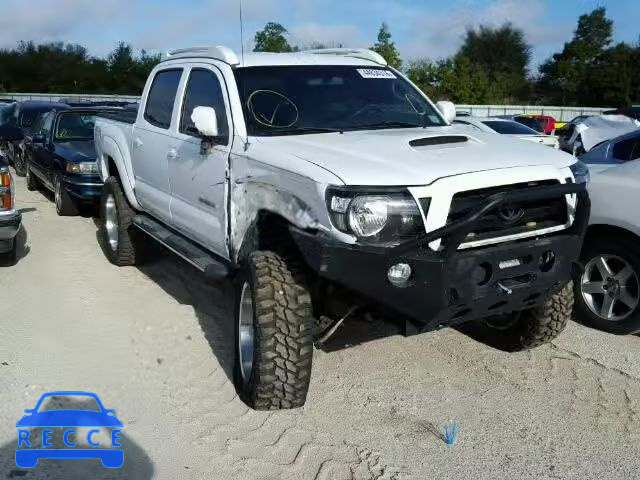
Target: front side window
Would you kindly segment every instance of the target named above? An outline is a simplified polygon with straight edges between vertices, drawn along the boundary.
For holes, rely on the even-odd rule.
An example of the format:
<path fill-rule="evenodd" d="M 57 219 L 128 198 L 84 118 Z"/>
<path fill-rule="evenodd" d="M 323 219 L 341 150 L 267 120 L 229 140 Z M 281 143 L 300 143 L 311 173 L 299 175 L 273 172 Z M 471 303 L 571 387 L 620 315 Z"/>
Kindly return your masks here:
<path fill-rule="evenodd" d="M 20 117 L 20 126 L 28 132 L 31 132 L 33 126 L 38 117 L 52 110 L 51 108 L 41 108 L 39 109 L 28 109 L 22 110 Z"/>
<path fill-rule="evenodd" d="M 332 66 L 280 66 L 276 67 L 251 67 L 234 70 L 249 135 L 262 136 L 328 132 L 333 131 L 436 126 L 445 126 L 444 122 L 433 106 L 412 85 L 389 69 L 380 67 Z"/>
<path fill-rule="evenodd" d="M 225 144 L 228 143 L 228 125 L 225 106 L 223 90 L 217 76 L 212 71 L 203 69 L 193 69 L 190 74 L 184 98 L 179 131 L 187 135 L 200 136 L 191 118 L 194 109 L 199 106 L 214 108 L 217 120 L 219 143 Z"/>
<path fill-rule="evenodd" d="M 38 130 L 33 130 L 47 138 L 49 137 L 52 127 L 54 116 L 55 116 L 53 112 L 48 112 L 42 115 L 41 122 Z"/>
<path fill-rule="evenodd" d="M 67 141 L 72 140 L 86 140 L 93 139 L 93 132 L 95 121 L 95 115 L 88 113 L 79 113 L 64 113 L 60 115 L 57 124 L 55 134 L 55 140 Z"/>
<path fill-rule="evenodd" d="M 151 124 L 160 128 L 166 129 L 170 128 L 176 94 L 182 73 L 182 69 L 174 69 L 160 71 L 156 74 L 149 92 L 145 109 L 144 118 Z"/>

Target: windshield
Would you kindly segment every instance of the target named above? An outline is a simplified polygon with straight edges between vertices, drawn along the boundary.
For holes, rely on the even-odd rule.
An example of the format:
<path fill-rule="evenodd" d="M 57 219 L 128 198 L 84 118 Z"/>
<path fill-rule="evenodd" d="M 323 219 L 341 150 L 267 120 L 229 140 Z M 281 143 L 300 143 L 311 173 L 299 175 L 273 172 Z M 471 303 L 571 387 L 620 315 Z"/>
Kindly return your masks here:
<path fill-rule="evenodd" d="M 332 131 L 433 126 L 443 126 L 444 122 L 429 102 L 406 81 L 387 68 L 360 68 L 352 66 L 296 66 L 256 67 L 237 69 L 235 73 L 249 135 L 261 136 L 325 132 Z"/>
<path fill-rule="evenodd" d="M 20 126 L 27 132 L 31 132 L 31 128 L 38 117 L 42 114 L 47 112 L 51 110 L 51 108 L 43 108 L 39 109 L 25 109 L 20 112 Z"/>
<path fill-rule="evenodd" d="M 509 121 L 493 120 L 489 120 L 481 122 L 493 130 L 501 134 L 533 135 L 539 134 L 540 133 L 529 127 L 516 122 Z"/>
<path fill-rule="evenodd" d="M 11 118 L 13 114 L 14 109 L 12 105 L 0 105 L 0 125 L 4 125 L 10 123 Z"/>
<path fill-rule="evenodd" d="M 64 113 L 60 115 L 57 125 L 55 135 L 55 140 L 78 140 L 93 139 L 93 132 L 95 121 L 95 114 L 83 113 Z"/>

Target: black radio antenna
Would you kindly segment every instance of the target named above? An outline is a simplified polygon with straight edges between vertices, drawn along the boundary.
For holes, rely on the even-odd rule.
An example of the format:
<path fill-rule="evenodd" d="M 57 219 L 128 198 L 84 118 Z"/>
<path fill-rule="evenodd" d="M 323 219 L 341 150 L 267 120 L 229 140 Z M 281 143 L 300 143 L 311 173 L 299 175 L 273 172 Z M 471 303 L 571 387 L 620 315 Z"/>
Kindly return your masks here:
<path fill-rule="evenodd" d="M 242 0 L 239 0 L 239 13 L 240 25 L 241 47 L 241 52 L 242 62 L 244 65 L 244 44 L 243 23 L 243 17 L 242 4 Z"/>

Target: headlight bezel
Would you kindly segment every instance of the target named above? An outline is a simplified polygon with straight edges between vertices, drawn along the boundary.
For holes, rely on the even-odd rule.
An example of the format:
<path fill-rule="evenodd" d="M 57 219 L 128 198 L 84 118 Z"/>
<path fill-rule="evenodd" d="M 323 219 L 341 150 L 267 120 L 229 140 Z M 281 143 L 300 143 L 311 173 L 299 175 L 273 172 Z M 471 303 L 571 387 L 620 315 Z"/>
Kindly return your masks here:
<path fill-rule="evenodd" d="M 373 245 L 389 245 L 396 244 L 403 240 L 416 236 L 425 231 L 423 216 L 417 201 L 406 188 L 368 187 L 331 187 L 326 189 L 326 204 L 332 225 L 336 230 L 355 237 L 359 243 Z M 373 202 L 386 202 L 386 221 L 380 229 L 372 234 L 364 235 L 358 235 L 358 229 L 352 225 L 353 219 L 352 209 L 365 203 L 367 199 Z"/>
<path fill-rule="evenodd" d="M 582 183 L 590 184 L 590 171 L 587 164 L 579 160 L 569 166 L 569 167 L 573 176 L 574 182 L 579 184 Z"/>
<path fill-rule="evenodd" d="M 67 162 L 66 167 L 66 172 L 70 174 L 93 175 L 97 175 L 99 172 L 97 162 Z"/>

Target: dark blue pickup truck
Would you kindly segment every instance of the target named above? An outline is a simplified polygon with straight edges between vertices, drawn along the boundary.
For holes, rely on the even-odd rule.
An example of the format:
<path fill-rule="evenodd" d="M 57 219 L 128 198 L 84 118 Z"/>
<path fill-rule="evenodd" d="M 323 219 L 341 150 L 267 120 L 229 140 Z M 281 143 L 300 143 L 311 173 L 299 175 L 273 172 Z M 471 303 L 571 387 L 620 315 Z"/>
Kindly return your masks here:
<path fill-rule="evenodd" d="M 33 128 L 33 135 L 27 147 L 26 173 L 28 190 L 35 190 L 41 185 L 54 193 L 55 204 L 57 213 L 62 216 L 77 215 L 80 208 L 84 205 L 94 205 L 101 195 L 102 181 L 98 173 L 94 146 L 93 133 L 95 118 L 98 113 L 110 112 L 104 108 L 90 107 L 60 109 L 55 109 L 45 113 L 38 118 Z"/>

